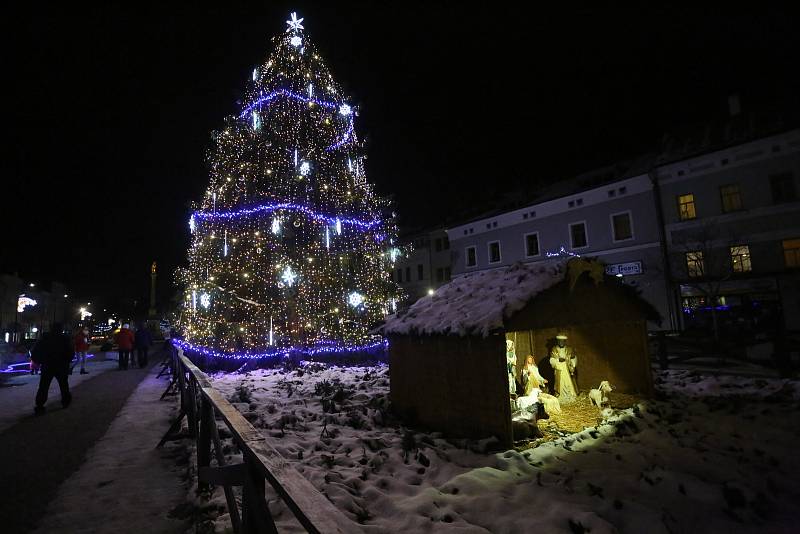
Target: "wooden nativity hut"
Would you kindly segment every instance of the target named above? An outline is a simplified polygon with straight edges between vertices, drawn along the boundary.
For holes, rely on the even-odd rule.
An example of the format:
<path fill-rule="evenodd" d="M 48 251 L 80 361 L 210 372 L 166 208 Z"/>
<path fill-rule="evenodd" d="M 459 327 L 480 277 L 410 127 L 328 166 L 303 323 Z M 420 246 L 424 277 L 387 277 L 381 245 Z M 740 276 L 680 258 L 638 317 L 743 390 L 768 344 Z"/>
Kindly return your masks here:
<path fill-rule="evenodd" d="M 553 371 L 549 363 L 549 352 L 558 333 L 565 333 L 578 358 L 576 381 L 580 392 L 595 388 L 606 379 L 620 392 L 648 395 L 653 391 L 648 353 L 646 320 L 659 320 L 658 313 L 631 288 L 616 278 L 605 274 L 603 265 L 595 261 L 576 258 L 568 261 L 562 259 L 532 264 L 517 264 L 509 267 L 462 276 L 441 287 L 434 294 L 421 298 L 404 313 L 390 316 L 381 330 L 389 338 L 390 396 L 394 410 L 411 424 L 427 427 L 453 437 L 483 438 L 495 435 L 505 446 L 513 442 L 511 400 L 506 361 L 506 340 L 515 341 L 518 379 L 527 355 L 533 355 L 543 376 L 553 384 Z"/>

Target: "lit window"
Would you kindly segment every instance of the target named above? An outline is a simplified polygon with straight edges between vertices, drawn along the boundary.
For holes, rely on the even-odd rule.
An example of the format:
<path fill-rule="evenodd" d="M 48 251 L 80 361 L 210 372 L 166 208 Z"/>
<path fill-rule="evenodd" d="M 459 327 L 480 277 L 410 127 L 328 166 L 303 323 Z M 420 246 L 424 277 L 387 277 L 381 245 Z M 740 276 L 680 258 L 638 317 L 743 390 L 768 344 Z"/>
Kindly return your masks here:
<path fill-rule="evenodd" d="M 722 204 L 722 211 L 726 213 L 743 209 L 742 208 L 742 204 L 740 191 L 738 183 L 720 187 L 720 192 Z"/>
<path fill-rule="evenodd" d="M 752 269 L 749 246 L 745 245 L 730 246 L 730 252 L 732 264 L 732 270 L 737 273 L 750 272 Z"/>
<path fill-rule="evenodd" d="M 686 253 L 685 257 L 687 266 L 687 272 L 689 277 L 703 277 L 705 272 L 704 255 L 702 251 L 692 251 Z"/>
<path fill-rule="evenodd" d="M 678 207 L 680 220 L 687 220 L 696 218 L 696 214 L 695 203 L 693 194 L 687 194 L 678 196 Z"/>
<path fill-rule="evenodd" d="M 570 228 L 571 246 L 574 249 L 585 247 L 588 245 L 586 229 L 586 224 L 583 222 L 578 223 L 570 224 Z"/>
<path fill-rule="evenodd" d="M 472 246 L 466 248 L 466 267 L 473 267 L 477 265 L 476 247 Z"/>
<path fill-rule="evenodd" d="M 612 215 L 612 219 L 613 241 L 621 241 L 628 240 L 633 238 L 633 233 L 630 212 Z"/>
<path fill-rule="evenodd" d="M 525 235 L 525 247 L 526 257 L 532 257 L 540 255 L 538 233 L 533 233 Z"/>
<path fill-rule="evenodd" d="M 788 268 L 800 268 L 800 238 L 796 238 L 783 241 L 783 247 L 785 262 L 785 266 Z"/>
<path fill-rule="evenodd" d="M 493 241 L 488 244 L 489 252 L 489 263 L 499 263 L 501 260 L 500 245 L 499 241 Z"/>

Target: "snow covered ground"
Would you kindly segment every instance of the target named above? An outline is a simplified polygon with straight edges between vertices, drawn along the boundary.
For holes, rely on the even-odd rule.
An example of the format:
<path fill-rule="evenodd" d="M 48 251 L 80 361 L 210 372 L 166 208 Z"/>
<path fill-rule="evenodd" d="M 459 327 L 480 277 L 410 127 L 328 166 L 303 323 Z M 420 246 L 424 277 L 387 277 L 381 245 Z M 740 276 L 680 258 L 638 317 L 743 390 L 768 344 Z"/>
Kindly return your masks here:
<path fill-rule="evenodd" d="M 11 426 L 20 418 L 32 414 L 39 382 L 40 375 L 32 375 L 28 373 L 11 376 L 4 380 L 0 389 L 0 432 Z M 77 387 L 80 383 L 108 370 L 116 368 L 119 363 L 115 360 L 98 361 L 94 359 L 89 359 L 86 364 L 86 368 L 89 373 L 84 375 L 79 374 L 79 365 L 75 370 L 73 374 L 69 376 L 70 389 Z M 60 391 L 57 381 L 53 379 L 49 391 L 48 402 L 60 402 Z"/>
<path fill-rule="evenodd" d="M 366 532 L 400 531 L 413 532 L 591 532 L 671 533 L 680 532 L 796 532 L 796 504 L 800 498 L 800 457 L 796 453 L 800 391 L 797 381 L 703 375 L 693 371 L 668 371 L 657 374 L 658 399 L 610 415 L 598 426 L 526 450 L 484 454 L 485 442 L 447 440 L 431 432 L 409 431 L 388 413 L 388 367 L 341 367 L 312 364 L 296 371 L 268 370 L 213 376 L 214 383 L 287 459 Z M 272 503 L 279 529 L 292 532 L 301 531 L 285 507 Z M 208 514 L 224 502 L 219 488 L 205 508 Z M 211 523 L 219 533 L 230 525 L 225 513 Z M 228 454 L 236 462 L 236 447 L 229 447 Z"/>
<path fill-rule="evenodd" d="M 175 403 L 158 400 L 168 382 L 155 378 L 161 366 L 154 366 L 130 397 L 103 437 L 88 451 L 84 464 L 60 486 L 56 497 L 48 506 L 36 531 L 41 534 L 58 532 L 85 533 L 105 532 L 112 533 L 134 532 L 139 533 L 180 533 L 186 531 L 188 523 L 174 513 L 185 507 L 185 450 L 169 442 L 161 449 L 154 448 L 174 417 L 177 408 Z"/>

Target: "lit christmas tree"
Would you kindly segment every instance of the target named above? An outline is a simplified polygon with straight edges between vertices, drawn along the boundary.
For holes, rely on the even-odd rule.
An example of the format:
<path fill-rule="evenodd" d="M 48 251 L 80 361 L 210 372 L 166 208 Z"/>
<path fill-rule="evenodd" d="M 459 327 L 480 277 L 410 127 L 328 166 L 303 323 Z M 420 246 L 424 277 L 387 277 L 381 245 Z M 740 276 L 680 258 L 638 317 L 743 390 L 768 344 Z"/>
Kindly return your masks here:
<path fill-rule="evenodd" d="M 373 325 L 394 309 L 397 295 L 389 273 L 398 253 L 395 244 L 396 230 L 388 201 L 375 195 L 365 176 L 363 152 L 354 128 L 355 109 L 348 103 L 316 50 L 304 34 L 303 19 L 292 12 L 286 32 L 273 38 L 273 54 L 253 71 L 239 115 L 227 118 L 224 128 L 213 135 L 214 144 L 210 152 L 210 183 L 205 196 L 190 217 L 192 240 L 188 254 L 189 267 L 180 275 L 186 289 L 182 321 L 186 334 L 184 346 L 206 355 L 233 358 L 254 358 L 298 350 L 307 353 L 363 350 L 382 342 L 368 333 Z"/>

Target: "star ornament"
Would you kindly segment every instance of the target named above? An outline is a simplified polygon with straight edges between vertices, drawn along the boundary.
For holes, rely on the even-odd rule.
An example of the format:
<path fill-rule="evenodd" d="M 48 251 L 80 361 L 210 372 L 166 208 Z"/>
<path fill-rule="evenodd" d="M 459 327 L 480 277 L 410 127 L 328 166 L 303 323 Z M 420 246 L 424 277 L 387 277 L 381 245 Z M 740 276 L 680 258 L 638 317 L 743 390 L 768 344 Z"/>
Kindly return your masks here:
<path fill-rule="evenodd" d="M 297 18 L 296 12 L 292 12 L 290 15 L 290 20 L 287 20 L 286 23 L 288 26 L 286 32 L 303 30 L 304 28 L 302 24 L 304 18 Z"/>

